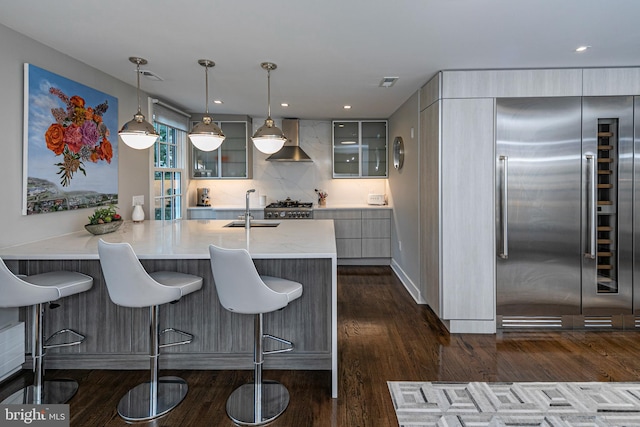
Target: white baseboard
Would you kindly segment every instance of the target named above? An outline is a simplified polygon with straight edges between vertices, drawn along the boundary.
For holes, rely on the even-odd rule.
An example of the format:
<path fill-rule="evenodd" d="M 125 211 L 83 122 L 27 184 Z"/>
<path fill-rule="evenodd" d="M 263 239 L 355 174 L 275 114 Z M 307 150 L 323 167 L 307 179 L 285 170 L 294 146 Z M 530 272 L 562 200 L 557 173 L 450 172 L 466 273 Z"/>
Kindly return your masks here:
<path fill-rule="evenodd" d="M 421 304 L 426 304 L 426 302 L 422 296 L 419 289 L 415 284 L 398 264 L 395 260 L 391 260 L 391 267 L 394 272 L 401 282 L 405 288 L 415 301 L 416 303 Z"/>

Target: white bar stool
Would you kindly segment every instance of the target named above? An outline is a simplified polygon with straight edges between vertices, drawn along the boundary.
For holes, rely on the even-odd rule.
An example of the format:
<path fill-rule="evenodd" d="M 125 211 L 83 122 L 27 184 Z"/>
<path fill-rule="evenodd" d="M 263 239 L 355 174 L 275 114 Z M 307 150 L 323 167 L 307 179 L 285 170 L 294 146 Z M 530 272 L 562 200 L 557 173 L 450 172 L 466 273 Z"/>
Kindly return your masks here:
<path fill-rule="evenodd" d="M 110 298 L 117 305 L 136 308 L 150 307 L 150 381 L 137 385 L 121 398 L 117 407 L 119 415 L 126 421 L 139 421 L 150 420 L 164 415 L 176 407 L 185 398 L 189 386 L 182 378 L 170 376 L 158 377 L 160 348 L 191 343 L 193 338 L 192 334 L 170 328 L 160 331 L 158 319 L 159 305 L 178 301 L 183 296 L 201 289 L 203 281 L 202 277 L 178 272 L 162 271 L 147 273 L 135 254 L 129 243 L 107 243 L 101 239 L 98 243 L 100 262 Z M 160 344 L 160 336 L 167 332 L 173 332 L 186 338 L 176 342 Z"/>
<path fill-rule="evenodd" d="M 9 308 L 32 306 L 33 365 L 34 383 L 16 392 L 2 402 L 2 404 L 59 404 L 68 402 L 75 394 L 78 388 L 78 382 L 71 380 L 44 381 L 44 358 L 46 349 L 77 345 L 84 341 L 85 336 L 70 329 L 63 329 L 54 333 L 45 341 L 44 318 L 45 305 L 65 297 L 89 290 L 93 284 L 93 278 L 82 273 L 65 271 L 56 271 L 27 276 L 21 275 L 14 275 L 8 268 L 2 259 L 0 259 L 0 307 Z M 73 340 L 60 343 L 52 342 L 67 333 Z"/>
<path fill-rule="evenodd" d="M 266 424 L 274 420 L 286 410 L 289 402 L 289 393 L 285 386 L 276 381 L 262 381 L 262 368 L 265 354 L 287 352 L 293 350 L 293 344 L 287 340 L 263 333 L 263 314 L 275 311 L 286 307 L 288 303 L 300 297 L 303 289 L 300 283 L 280 278 L 259 275 L 247 249 L 225 249 L 210 244 L 210 253 L 212 272 L 218 296 L 223 307 L 231 312 L 254 315 L 254 383 L 241 385 L 227 399 L 226 410 L 228 415 L 236 424 L 253 426 Z M 268 338 L 288 346 L 277 350 L 263 351 L 263 338 Z"/>

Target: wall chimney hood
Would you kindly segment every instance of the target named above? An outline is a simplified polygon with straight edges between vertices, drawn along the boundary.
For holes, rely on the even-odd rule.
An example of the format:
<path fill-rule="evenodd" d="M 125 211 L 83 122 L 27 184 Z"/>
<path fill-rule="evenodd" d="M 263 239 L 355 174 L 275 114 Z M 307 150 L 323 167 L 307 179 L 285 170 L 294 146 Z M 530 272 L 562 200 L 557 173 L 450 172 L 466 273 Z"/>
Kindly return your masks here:
<path fill-rule="evenodd" d="M 312 162 L 312 160 L 299 146 L 299 119 L 282 119 L 282 130 L 287 139 L 283 147 L 277 152 L 269 156 L 266 160 L 270 161 L 291 162 Z"/>

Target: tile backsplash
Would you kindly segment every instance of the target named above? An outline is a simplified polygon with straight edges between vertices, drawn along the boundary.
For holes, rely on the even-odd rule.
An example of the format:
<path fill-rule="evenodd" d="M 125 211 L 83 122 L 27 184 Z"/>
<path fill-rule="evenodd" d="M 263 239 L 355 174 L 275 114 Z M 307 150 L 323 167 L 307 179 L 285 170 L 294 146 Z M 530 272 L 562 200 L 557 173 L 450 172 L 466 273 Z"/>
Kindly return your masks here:
<path fill-rule="evenodd" d="M 256 192 L 251 195 L 251 206 L 258 206 L 260 196 L 266 196 L 267 203 L 288 198 L 296 200 L 317 202 L 317 197 L 314 190 L 317 188 L 326 191 L 329 195 L 327 199 L 328 205 L 359 204 L 366 204 L 368 193 L 387 193 L 387 179 L 332 179 L 331 121 L 311 120 L 300 120 L 299 125 L 300 146 L 311 158 L 313 162 L 292 163 L 288 162 L 272 162 L 264 160 L 269 156 L 254 149 L 253 156 L 253 179 L 231 180 L 218 179 L 204 180 L 190 180 L 188 190 L 188 206 L 196 206 L 196 189 L 202 187 L 209 188 L 212 205 L 233 205 L 244 206 L 246 189 L 255 188 Z M 253 118 L 253 133 L 263 123 L 265 119 Z M 277 119 L 275 124 L 280 125 Z"/>

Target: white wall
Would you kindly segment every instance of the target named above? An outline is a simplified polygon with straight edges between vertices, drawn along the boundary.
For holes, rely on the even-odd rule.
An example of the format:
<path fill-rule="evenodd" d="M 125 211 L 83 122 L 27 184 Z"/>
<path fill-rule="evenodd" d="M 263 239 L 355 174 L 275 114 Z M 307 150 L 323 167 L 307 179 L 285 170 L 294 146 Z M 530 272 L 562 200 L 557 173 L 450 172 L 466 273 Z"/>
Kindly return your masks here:
<path fill-rule="evenodd" d="M 392 153 L 393 141 L 398 135 L 403 138 L 405 155 L 403 167 L 399 170 L 393 169 L 392 154 L 390 158 L 390 168 L 388 184 L 390 189 L 389 199 L 394 208 L 393 216 L 391 246 L 392 264 L 393 269 L 414 298 L 420 302 L 424 302 L 420 296 L 420 222 L 419 213 L 420 209 L 419 166 L 419 92 L 415 92 L 389 119 L 389 146 Z"/>
<path fill-rule="evenodd" d="M 205 187 L 211 190 L 212 205 L 236 205 L 243 208 L 245 201 L 246 189 L 255 188 L 257 192 L 251 195 L 251 206 L 258 206 L 259 195 L 266 195 L 268 203 L 289 197 L 295 200 L 317 202 L 317 197 L 313 189 L 322 189 L 328 192 L 327 206 L 350 204 L 366 204 L 368 192 L 387 193 L 387 179 L 332 179 L 331 121 L 300 120 L 299 125 L 300 147 L 311 157 L 313 163 L 303 162 L 299 163 L 266 161 L 267 156 L 253 148 L 253 180 L 233 180 L 199 179 L 190 181 L 188 193 L 190 207 L 196 205 L 196 188 Z M 253 134 L 264 122 L 264 118 L 253 118 Z M 281 127 L 280 119 L 275 119 L 277 127 Z"/>
<path fill-rule="evenodd" d="M 21 213 L 23 192 L 22 181 L 23 149 L 23 63 L 30 63 L 118 98 L 118 120 L 120 124 L 131 119 L 137 108 L 136 92 L 135 87 L 118 80 L 14 31 L 0 24 L 0 91 L 3 95 L 0 104 L 3 130 L 0 142 L 2 165 L 0 172 L 0 241 L 1 247 L 32 241 L 80 230 L 93 210 L 89 209 L 24 216 Z M 145 195 L 145 200 L 149 200 L 149 151 L 135 151 L 118 142 L 119 154 L 119 210 L 125 219 L 130 218 L 132 195 Z M 123 58 L 123 67 L 132 67 L 127 58 Z M 132 83 L 135 84 L 135 72 L 132 72 Z M 111 141 L 114 145 L 118 139 L 111 137 Z"/>

